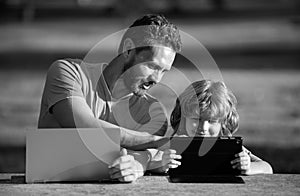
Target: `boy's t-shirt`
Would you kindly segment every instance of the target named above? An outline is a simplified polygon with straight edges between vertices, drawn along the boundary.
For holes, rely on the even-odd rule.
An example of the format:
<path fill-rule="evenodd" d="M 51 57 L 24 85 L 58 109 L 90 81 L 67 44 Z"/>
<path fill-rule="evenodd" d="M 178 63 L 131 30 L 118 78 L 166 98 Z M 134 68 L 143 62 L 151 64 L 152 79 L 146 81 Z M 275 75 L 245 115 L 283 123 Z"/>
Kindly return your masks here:
<path fill-rule="evenodd" d="M 52 114 L 52 107 L 58 102 L 65 99 L 75 98 L 84 99 L 96 118 L 103 120 L 122 127 L 138 131 L 159 135 L 164 135 L 168 126 L 166 114 L 161 104 L 155 98 L 148 94 L 141 96 L 137 96 L 132 93 L 120 99 L 116 100 L 112 97 L 104 78 L 102 72 L 107 64 L 89 64 L 77 59 L 66 59 L 54 62 L 48 70 L 44 91 L 42 96 L 39 120 L 38 125 L 39 128 L 60 128 L 59 124 Z"/>

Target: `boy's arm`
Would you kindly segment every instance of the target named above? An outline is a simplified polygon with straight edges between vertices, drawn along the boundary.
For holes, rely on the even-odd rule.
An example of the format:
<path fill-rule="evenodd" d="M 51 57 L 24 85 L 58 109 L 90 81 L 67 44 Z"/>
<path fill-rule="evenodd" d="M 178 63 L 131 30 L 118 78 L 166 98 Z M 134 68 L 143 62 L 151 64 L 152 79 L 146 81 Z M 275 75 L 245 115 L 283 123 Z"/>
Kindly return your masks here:
<path fill-rule="evenodd" d="M 273 170 L 270 164 L 267 162 L 261 159 L 255 155 L 253 154 L 249 151 L 250 161 L 251 161 L 250 168 L 250 172 L 246 175 L 263 174 L 272 174 L 273 172 Z"/>
<path fill-rule="evenodd" d="M 241 171 L 241 174 L 247 175 L 262 174 L 272 174 L 273 172 L 271 165 L 265 161 L 264 161 L 258 157 L 252 154 L 249 150 L 244 147 L 243 146 L 243 151 L 235 155 L 236 157 L 232 162 L 231 160 L 232 167 L 237 169 Z"/>

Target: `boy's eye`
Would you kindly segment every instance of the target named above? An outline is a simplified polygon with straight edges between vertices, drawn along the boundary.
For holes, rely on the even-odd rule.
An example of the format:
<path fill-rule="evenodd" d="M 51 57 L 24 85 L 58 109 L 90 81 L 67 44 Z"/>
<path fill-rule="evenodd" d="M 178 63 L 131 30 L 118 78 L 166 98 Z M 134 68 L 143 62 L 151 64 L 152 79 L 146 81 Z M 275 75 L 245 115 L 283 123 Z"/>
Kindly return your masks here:
<path fill-rule="evenodd" d="M 210 125 L 211 124 L 215 124 L 218 123 L 218 120 L 209 120 Z"/>

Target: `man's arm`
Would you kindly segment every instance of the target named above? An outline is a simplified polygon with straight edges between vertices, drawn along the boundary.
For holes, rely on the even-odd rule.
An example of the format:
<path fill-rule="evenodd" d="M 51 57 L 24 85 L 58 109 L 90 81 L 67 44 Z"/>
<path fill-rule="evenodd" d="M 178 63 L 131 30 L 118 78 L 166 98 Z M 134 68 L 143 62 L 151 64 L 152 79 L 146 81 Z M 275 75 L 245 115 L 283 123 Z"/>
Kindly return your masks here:
<path fill-rule="evenodd" d="M 110 127 L 119 128 L 120 130 L 121 141 L 121 146 L 127 148 L 134 150 L 140 150 L 148 148 L 154 148 L 158 145 L 154 141 L 161 139 L 162 137 L 149 134 L 145 132 L 139 132 L 117 126 L 111 123 L 95 118 L 91 110 L 84 99 L 80 97 L 73 97 L 61 100 L 52 106 L 52 111 L 55 118 L 59 123 L 61 127 L 66 128 L 95 128 L 99 127 L 104 129 Z"/>

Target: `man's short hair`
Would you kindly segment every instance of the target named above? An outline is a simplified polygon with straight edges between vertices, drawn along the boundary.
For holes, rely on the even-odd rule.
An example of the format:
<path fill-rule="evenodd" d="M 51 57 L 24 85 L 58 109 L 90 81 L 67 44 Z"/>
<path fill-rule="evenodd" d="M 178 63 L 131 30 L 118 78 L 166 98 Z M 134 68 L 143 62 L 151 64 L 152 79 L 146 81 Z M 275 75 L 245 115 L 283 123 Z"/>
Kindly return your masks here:
<path fill-rule="evenodd" d="M 168 21 L 163 15 L 152 14 L 148 14 L 138 19 L 127 29 L 122 38 L 119 48 L 119 54 L 125 52 L 123 48 L 124 46 L 124 42 L 128 37 L 132 40 L 134 44 L 134 48 L 142 48 L 152 46 L 163 46 L 168 47 L 172 49 L 176 52 L 180 52 L 182 45 L 181 40 L 178 28 L 173 24 Z"/>

